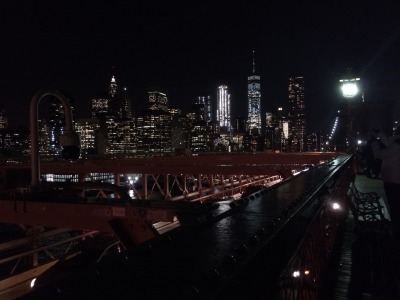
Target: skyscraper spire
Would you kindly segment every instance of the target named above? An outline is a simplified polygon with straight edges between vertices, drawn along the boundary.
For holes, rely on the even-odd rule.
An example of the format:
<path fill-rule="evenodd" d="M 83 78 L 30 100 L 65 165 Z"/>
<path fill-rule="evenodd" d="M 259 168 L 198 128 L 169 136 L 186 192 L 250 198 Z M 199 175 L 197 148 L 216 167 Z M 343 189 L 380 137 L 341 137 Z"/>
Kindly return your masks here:
<path fill-rule="evenodd" d="M 249 131 L 255 132 L 255 128 L 260 135 L 261 131 L 261 95 L 260 80 L 260 76 L 255 75 L 255 52 L 253 49 L 253 69 L 252 67 L 253 74 L 248 77 L 248 119 L 247 119 Z"/>
<path fill-rule="evenodd" d="M 115 96 L 117 92 L 117 85 L 114 74 L 115 74 L 115 68 L 113 67 L 111 68 L 113 69 L 111 81 L 109 89 L 109 94 L 112 98 L 115 97 Z"/>
<path fill-rule="evenodd" d="M 122 101 L 121 116 L 123 118 L 132 118 L 132 115 L 131 102 L 128 96 L 126 87 L 124 87 L 123 90 L 123 97 Z"/>
<path fill-rule="evenodd" d="M 255 75 L 255 50 L 253 50 L 253 75 Z"/>

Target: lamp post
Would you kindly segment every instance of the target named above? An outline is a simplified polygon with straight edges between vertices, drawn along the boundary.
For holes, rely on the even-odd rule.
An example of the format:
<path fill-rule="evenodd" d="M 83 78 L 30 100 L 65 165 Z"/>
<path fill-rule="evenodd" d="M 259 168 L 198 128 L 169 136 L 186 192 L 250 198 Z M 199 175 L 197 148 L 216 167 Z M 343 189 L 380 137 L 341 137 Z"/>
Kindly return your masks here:
<path fill-rule="evenodd" d="M 340 79 L 339 82 L 341 82 L 341 88 L 343 97 L 346 98 L 347 102 L 347 113 L 346 136 L 346 144 L 347 150 L 351 150 L 352 148 L 353 141 L 352 140 L 353 137 L 352 132 L 352 123 L 353 121 L 352 117 L 351 100 L 352 99 L 358 94 L 359 90 L 358 85 L 357 87 L 357 82 L 360 81 L 360 78 L 352 78 L 348 79 Z"/>
<path fill-rule="evenodd" d="M 30 104 L 30 125 L 31 147 L 31 187 L 36 188 L 40 185 L 40 172 L 38 142 L 38 107 L 41 100 L 48 95 L 56 97 L 62 104 L 65 111 L 64 115 L 65 117 L 65 125 L 64 132 L 60 137 L 60 143 L 63 148 L 63 155 L 65 159 L 72 160 L 79 158 L 79 150 L 80 142 L 79 137 L 73 128 L 71 107 L 65 95 L 59 91 L 53 90 L 39 90 L 33 97 Z"/>

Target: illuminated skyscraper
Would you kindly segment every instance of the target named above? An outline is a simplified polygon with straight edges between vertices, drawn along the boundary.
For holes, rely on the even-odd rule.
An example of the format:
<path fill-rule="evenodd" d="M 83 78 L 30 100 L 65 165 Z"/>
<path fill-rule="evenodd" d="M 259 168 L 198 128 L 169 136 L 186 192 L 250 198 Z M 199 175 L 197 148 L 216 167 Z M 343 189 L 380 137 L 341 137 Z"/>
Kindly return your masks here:
<path fill-rule="evenodd" d="M 134 122 L 132 114 L 131 102 L 127 94 L 127 89 L 119 90 L 116 80 L 113 74 L 108 88 L 108 92 L 92 99 L 92 117 L 98 119 L 98 128 L 95 129 L 95 145 L 94 150 L 99 154 L 126 155 L 135 150 L 134 126 Z M 87 149 L 91 150 L 93 147 L 91 146 Z"/>
<path fill-rule="evenodd" d="M 207 126 L 205 121 L 194 121 L 192 123 L 190 137 L 190 148 L 191 148 L 193 152 L 203 152 L 207 151 L 207 146 L 209 139 L 209 135 L 207 131 Z"/>
<path fill-rule="evenodd" d="M 116 117 L 125 118 L 132 118 L 131 104 L 130 100 L 127 94 L 127 90 L 125 87 L 122 92 L 118 88 L 114 74 L 113 76 L 112 74 L 110 84 L 108 88 L 108 92 L 100 95 L 92 99 L 92 117 L 96 117 L 100 119 L 104 118 L 106 116 L 112 115 Z"/>
<path fill-rule="evenodd" d="M 122 118 L 128 118 L 128 119 L 132 118 L 132 113 L 131 102 L 128 96 L 127 92 L 127 88 L 125 87 L 123 90 L 122 101 L 119 115 L 121 119 Z"/>
<path fill-rule="evenodd" d="M 248 77 L 248 128 L 250 132 L 254 132 L 254 129 L 258 129 L 258 133 L 261 133 L 261 95 L 260 80 L 260 76 L 255 75 L 255 65 L 254 50 L 253 52 L 253 74 Z"/>
<path fill-rule="evenodd" d="M 137 154 L 142 155 L 160 155 L 172 152 L 171 139 L 171 117 L 170 112 L 159 109 L 147 109 L 137 115 L 136 120 L 137 151 Z"/>
<path fill-rule="evenodd" d="M 112 98 L 116 96 L 118 87 L 115 79 L 114 75 L 112 75 L 111 82 L 109 89 L 109 96 Z"/>
<path fill-rule="evenodd" d="M 198 96 L 198 98 L 196 104 L 200 104 L 204 105 L 205 117 L 207 119 L 205 119 L 207 123 L 213 120 L 214 120 L 214 115 L 212 111 L 212 100 L 211 96 Z"/>
<path fill-rule="evenodd" d="M 117 94 L 117 87 L 118 89 L 114 75 L 112 75 L 110 84 L 108 92 L 108 94 L 104 94 L 100 96 L 98 96 L 92 99 L 92 105 L 91 109 L 92 113 L 92 117 L 98 117 L 96 118 L 102 119 L 107 115 L 109 115 L 112 111 L 113 110 L 112 106 L 113 106 L 112 102 L 114 101 Z"/>
<path fill-rule="evenodd" d="M 12 129 L 6 128 L 0 129 L 0 153 L 3 155 L 17 156 L 18 155 L 26 155 L 30 150 L 30 139 L 29 130 L 26 128 L 20 127 L 22 128 Z"/>
<path fill-rule="evenodd" d="M 136 142 L 135 135 L 135 125 L 133 120 L 128 118 L 120 119 L 122 118 L 114 118 L 113 116 L 109 116 L 106 121 L 107 123 L 107 144 L 106 153 L 114 155 L 124 155 L 125 157 L 135 151 Z"/>
<path fill-rule="evenodd" d="M 4 108 L 2 104 L 0 104 L 0 129 L 4 129 L 8 127 L 8 122 L 6 114 L 6 110 Z"/>
<path fill-rule="evenodd" d="M 76 120 L 75 127 L 76 132 L 80 135 L 80 146 L 82 154 L 88 155 L 89 154 L 95 154 L 97 149 L 96 140 L 96 132 L 99 128 L 99 120 L 95 118 L 89 118 L 85 119 L 80 119 Z"/>
<path fill-rule="evenodd" d="M 183 149 L 188 148 L 190 132 L 191 128 L 191 122 L 188 120 L 186 116 L 180 115 L 176 115 L 176 116 L 172 118 L 171 125 L 171 145 L 172 149 Z"/>
<path fill-rule="evenodd" d="M 305 104 L 304 101 L 304 75 L 297 75 L 295 76 L 290 76 L 288 84 L 289 108 L 288 116 L 289 118 L 289 146 L 291 151 L 297 152 L 301 152 L 305 150 L 304 145 L 304 140 L 306 132 Z"/>
<path fill-rule="evenodd" d="M 196 103 L 192 105 L 190 109 L 186 115 L 190 120 L 195 121 L 203 121 L 206 123 L 207 123 L 206 118 L 206 110 L 204 104 L 200 104 Z"/>
<path fill-rule="evenodd" d="M 114 76 L 113 76 L 110 84 L 109 95 L 111 102 L 111 113 L 106 117 L 107 141 L 106 153 L 109 154 L 118 156 L 119 155 L 127 156 L 135 151 L 136 142 L 135 141 L 134 130 L 135 126 L 132 118 L 131 103 L 127 93 L 127 88 L 123 88 L 122 91 L 118 89 Z"/>
<path fill-rule="evenodd" d="M 153 89 L 148 92 L 148 100 L 149 108 L 139 113 L 136 118 L 137 155 L 162 155 L 166 153 L 170 153 L 172 151 L 171 136 L 171 124 L 172 118 L 171 114 L 168 110 L 168 101 L 167 94 L 159 89 Z M 177 113 L 174 109 L 175 113 Z"/>
<path fill-rule="evenodd" d="M 218 103 L 217 108 L 217 120 L 220 126 L 221 127 L 225 127 L 227 131 L 229 131 L 230 133 L 231 127 L 231 114 L 230 99 L 230 95 L 228 92 L 228 87 L 225 85 L 220 85 L 218 88 L 217 99 Z"/>
<path fill-rule="evenodd" d="M 49 102 L 48 100 L 49 105 L 48 116 L 48 124 L 50 137 L 49 138 L 49 154 L 57 154 L 61 153 L 62 149 L 59 139 L 64 130 L 65 122 L 65 111 L 63 106 L 61 102 L 54 96 L 48 96 Z M 71 106 L 72 115 L 72 119 L 75 120 L 75 100 L 69 97 L 67 99 Z"/>
<path fill-rule="evenodd" d="M 167 96 L 165 92 L 161 92 L 159 89 L 154 89 L 148 92 L 149 109 L 154 110 L 160 110 L 167 111 L 168 109 L 168 100 Z"/>
<path fill-rule="evenodd" d="M 178 117 L 182 116 L 182 112 L 181 108 L 180 108 L 175 105 L 169 105 L 168 108 L 168 112 L 169 112 L 171 116 L 171 120 L 176 118 L 180 118 Z"/>
<path fill-rule="evenodd" d="M 49 126 L 46 120 L 44 119 L 39 119 L 38 122 L 38 145 L 39 153 L 42 155 L 47 155 L 49 154 L 50 136 L 50 131 Z"/>

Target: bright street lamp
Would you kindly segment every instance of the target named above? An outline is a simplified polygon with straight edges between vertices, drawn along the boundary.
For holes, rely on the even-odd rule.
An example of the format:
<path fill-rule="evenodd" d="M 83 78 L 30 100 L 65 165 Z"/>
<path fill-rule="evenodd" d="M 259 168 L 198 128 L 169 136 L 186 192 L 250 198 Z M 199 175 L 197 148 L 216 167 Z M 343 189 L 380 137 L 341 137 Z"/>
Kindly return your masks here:
<path fill-rule="evenodd" d="M 360 78 L 352 78 L 350 79 L 342 79 L 338 81 L 342 83 L 342 84 L 341 88 L 343 97 L 347 99 L 348 99 L 347 107 L 348 107 L 347 115 L 348 119 L 347 118 L 346 133 L 346 146 L 348 150 L 352 150 L 352 121 L 353 123 L 352 117 L 351 104 L 350 99 L 356 97 L 359 91 L 357 84 L 358 81 L 360 81 Z"/>
<path fill-rule="evenodd" d="M 357 78 L 353 79 L 341 79 L 340 82 L 342 82 L 342 92 L 344 97 L 347 98 L 351 98 L 355 97 L 358 93 L 357 81 L 361 80 L 359 79 L 361 78 Z"/>

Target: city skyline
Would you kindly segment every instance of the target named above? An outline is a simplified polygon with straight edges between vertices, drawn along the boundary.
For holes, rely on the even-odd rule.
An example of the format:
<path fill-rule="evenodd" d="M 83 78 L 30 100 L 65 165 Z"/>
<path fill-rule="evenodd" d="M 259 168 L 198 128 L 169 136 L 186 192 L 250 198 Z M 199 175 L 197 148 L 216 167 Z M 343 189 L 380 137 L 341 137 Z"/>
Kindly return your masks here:
<path fill-rule="evenodd" d="M 303 73 L 305 78 L 305 95 L 307 122 L 312 129 L 330 132 L 340 97 L 338 80 L 344 76 L 351 65 L 361 80 L 366 101 L 390 101 L 398 104 L 399 89 L 396 83 L 400 62 L 397 54 L 399 31 L 398 11 L 394 2 L 365 1 L 362 5 L 349 1 L 337 2 L 334 6 L 321 3 L 310 6 L 295 1 L 262 3 L 258 2 L 234 3 L 215 2 L 210 5 L 206 2 L 192 6 L 177 2 L 169 3 L 150 1 L 143 3 L 127 3 L 116 1 L 112 3 L 95 5 L 72 1 L 44 1 L 37 3 L 8 2 L 2 5 L 0 22 L 3 41 L 0 59 L 0 101 L 10 114 L 9 121 L 11 126 L 26 122 L 29 116 L 29 102 L 38 89 L 49 88 L 61 89 L 76 99 L 78 117 L 89 113 L 91 99 L 107 88 L 113 66 L 119 86 L 126 87 L 135 115 L 147 106 L 147 92 L 152 85 L 167 89 L 170 103 L 182 107 L 184 112 L 202 95 L 216 96 L 217 85 L 226 84 L 231 94 L 232 116 L 238 115 L 247 116 L 247 79 L 252 73 L 252 51 L 256 51 L 257 73 L 261 78 L 261 101 L 262 115 L 279 105 L 285 105 L 288 100 L 287 84 L 290 74 Z M 319 112 L 318 119 L 312 116 Z"/>

